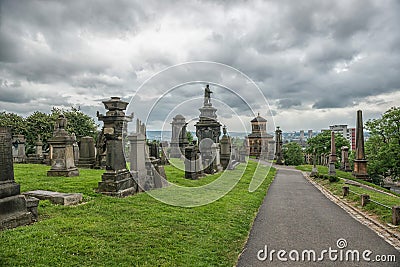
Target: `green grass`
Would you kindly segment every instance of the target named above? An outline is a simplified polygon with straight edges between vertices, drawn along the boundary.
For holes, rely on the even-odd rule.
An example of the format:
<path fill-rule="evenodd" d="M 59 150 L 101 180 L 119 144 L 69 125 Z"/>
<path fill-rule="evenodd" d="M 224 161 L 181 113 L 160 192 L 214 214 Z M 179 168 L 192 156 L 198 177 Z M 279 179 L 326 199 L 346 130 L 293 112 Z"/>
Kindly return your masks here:
<path fill-rule="evenodd" d="M 15 165 L 15 173 L 16 181 L 21 184 L 22 191 L 41 189 L 65 192 L 80 192 L 84 194 L 85 204 L 70 207 L 53 205 L 46 201 L 41 201 L 39 209 L 39 222 L 29 226 L 17 228 L 0 232 L 1 247 L 0 252 L 0 266 L 234 266 L 239 254 L 243 248 L 256 213 L 275 174 L 275 170 L 270 171 L 267 178 L 255 192 L 248 193 L 249 184 L 257 164 L 250 161 L 243 176 L 232 191 L 220 199 L 208 205 L 191 208 L 176 207 L 161 203 L 147 194 L 143 193 L 121 199 L 103 196 L 93 192 L 101 178 L 102 170 L 80 170 L 81 175 L 75 178 L 46 177 L 47 166 L 37 165 Z M 176 183 L 190 182 L 192 186 L 211 184 L 219 175 L 210 175 L 198 181 L 188 181 L 182 177 L 183 172 L 172 167 L 166 167 L 167 176 Z M 174 192 L 173 186 L 165 189 L 151 191 L 161 194 Z M 244 171 L 244 164 L 240 164 L 237 171 Z"/>
<path fill-rule="evenodd" d="M 400 205 L 400 197 L 397 196 L 390 191 L 371 183 L 360 180 L 352 177 L 351 173 L 336 170 L 337 176 L 343 178 L 354 180 L 363 184 L 379 189 L 383 191 L 387 191 L 393 194 L 395 196 L 390 196 L 386 194 L 375 191 L 374 190 L 352 185 L 346 183 L 342 180 L 338 181 L 340 182 L 331 183 L 327 180 L 321 179 L 313 179 L 317 182 L 323 186 L 331 192 L 337 196 L 342 197 L 343 194 L 342 189 L 343 186 L 348 186 L 351 191 L 349 195 L 345 198 L 350 204 L 371 214 L 376 216 L 381 222 L 386 223 L 391 223 L 392 213 L 391 209 L 382 206 L 372 202 L 370 202 L 365 206 L 361 208 L 361 200 L 359 194 L 368 194 L 372 200 L 376 201 L 385 205 L 389 207 L 396 206 Z M 308 165 L 303 165 L 296 168 L 305 171 L 311 171 L 312 166 Z M 318 171 L 325 174 L 328 173 L 328 168 L 323 166 L 318 166 Z M 400 226 L 396 226 L 396 230 L 400 231 Z"/>

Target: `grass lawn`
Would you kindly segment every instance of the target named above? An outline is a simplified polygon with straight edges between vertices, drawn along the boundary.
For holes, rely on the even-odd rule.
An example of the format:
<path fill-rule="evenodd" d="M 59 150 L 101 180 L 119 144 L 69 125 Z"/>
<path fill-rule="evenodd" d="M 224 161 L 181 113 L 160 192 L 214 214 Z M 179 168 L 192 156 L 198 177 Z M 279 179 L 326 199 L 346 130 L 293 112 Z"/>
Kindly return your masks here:
<path fill-rule="evenodd" d="M 349 186 L 350 191 L 353 191 L 344 199 L 349 203 L 358 208 L 368 212 L 368 213 L 377 217 L 381 222 L 385 223 L 391 223 L 392 214 L 392 210 L 372 202 L 370 202 L 365 206 L 361 208 L 361 202 L 359 194 L 366 194 L 370 195 L 370 199 L 376 201 L 385 205 L 389 207 L 396 206 L 400 205 L 400 196 L 390 196 L 373 190 L 352 185 L 348 184 L 345 184 L 343 180 L 338 181 L 340 182 L 331 183 L 326 179 L 313 179 L 315 181 L 322 185 L 331 192 L 337 196 L 342 197 L 342 186 Z M 371 183 L 354 178 L 350 173 L 336 170 L 338 177 L 354 180 L 359 182 L 381 190 L 389 192 L 395 195 L 397 195 L 390 191 Z M 302 165 L 295 168 L 305 171 L 311 171 L 312 165 Z M 328 168 L 323 166 L 318 166 L 318 171 L 321 173 L 328 174 Z M 400 226 L 397 226 L 395 230 L 400 231 Z"/>
<path fill-rule="evenodd" d="M 248 192 L 249 183 L 256 168 L 256 163 L 250 161 L 246 168 L 244 163 L 237 167 L 238 171 L 243 170 L 244 174 L 232 191 L 220 199 L 210 204 L 193 208 L 187 208 L 171 206 L 158 201 L 147 194 L 143 193 L 121 199 L 109 197 L 94 193 L 103 171 L 80 169 L 80 177 L 47 177 L 46 173 L 49 167 L 41 165 L 14 165 L 16 181 L 21 184 L 21 191 L 40 189 L 64 192 L 79 192 L 84 194 L 84 204 L 70 207 L 54 205 L 47 201 L 40 201 L 39 212 L 39 222 L 29 226 L 17 228 L 0 232 L 1 247 L 0 252 L 0 266 L 234 266 L 243 247 L 256 213 L 275 174 L 275 170 L 271 170 L 262 185 L 253 193 Z M 194 181 L 183 179 L 183 171 L 167 165 L 166 172 L 171 181 L 177 184 L 189 186 L 201 186 L 213 183 L 220 175 L 210 175 L 200 180 Z M 170 187 L 156 191 L 160 194 L 174 193 L 174 188 Z"/>

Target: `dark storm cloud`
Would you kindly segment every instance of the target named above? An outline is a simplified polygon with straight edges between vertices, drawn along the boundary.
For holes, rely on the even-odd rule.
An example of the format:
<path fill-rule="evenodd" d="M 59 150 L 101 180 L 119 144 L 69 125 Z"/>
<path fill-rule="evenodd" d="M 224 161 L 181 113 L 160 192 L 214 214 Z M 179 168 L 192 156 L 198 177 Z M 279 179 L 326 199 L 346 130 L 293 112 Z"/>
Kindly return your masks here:
<path fill-rule="evenodd" d="M 97 100 L 115 96 L 134 96 L 142 83 L 156 73 L 172 65 L 187 61 L 198 60 L 216 61 L 234 67 L 250 77 L 258 86 L 272 106 L 275 115 L 287 110 L 327 109 L 332 108 L 339 110 L 370 101 L 375 95 L 385 95 L 398 92 L 400 87 L 400 33 L 397 28 L 400 23 L 400 2 L 393 0 L 381 1 L 377 0 L 299 1 L 134 1 L 127 0 L 109 1 L 24 1 L 2 0 L 0 4 L 0 70 L 2 107 L 19 113 L 39 108 L 56 103 L 62 106 L 81 105 L 83 109 L 92 112 L 101 105 Z M 265 110 L 264 99 L 248 86 L 249 81 L 228 71 L 201 64 L 195 68 L 172 71 L 148 82 L 147 86 L 140 92 L 134 108 L 141 117 L 147 116 L 142 111 L 150 108 L 153 100 L 178 84 L 194 81 L 202 81 L 222 85 L 215 87 L 214 99 L 231 107 L 236 112 L 248 115 L 248 105 L 254 110 Z M 178 89 L 157 106 L 158 111 L 153 114 L 155 121 L 162 121 L 166 114 L 179 104 L 196 97 L 202 97 L 203 83 L 194 84 Z M 191 116 L 198 116 L 198 111 L 191 106 L 180 110 Z M 231 117 L 230 112 L 221 110 L 221 116 Z"/>

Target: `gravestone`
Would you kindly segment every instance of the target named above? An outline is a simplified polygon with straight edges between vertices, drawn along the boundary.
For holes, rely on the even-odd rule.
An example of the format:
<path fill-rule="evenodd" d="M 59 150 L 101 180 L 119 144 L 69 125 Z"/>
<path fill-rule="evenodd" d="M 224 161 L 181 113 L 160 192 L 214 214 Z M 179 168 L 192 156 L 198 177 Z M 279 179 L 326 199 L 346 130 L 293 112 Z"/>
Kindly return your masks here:
<path fill-rule="evenodd" d="M 98 119 L 104 123 L 103 131 L 106 142 L 106 171 L 103 173 L 101 182 L 99 182 L 97 191 L 106 195 L 118 197 L 122 197 L 136 193 L 138 189 L 137 184 L 133 177 L 127 168 L 123 148 L 122 138 L 124 125 L 127 121 L 124 110 L 127 108 L 128 102 L 123 101 L 118 97 L 111 97 L 111 100 L 102 101 L 107 111 L 105 116 L 97 112 Z"/>
<path fill-rule="evenodd" d="M 47 172 L 47 176 L 64 176 L 68 177 L 73 176 L 79 176 L 79 171 L 75 165 L 73 145 L 75 141 L 74 137 L 68 134 L 65 129 L 67 124 L 67 120 L 63 114 L 60 114 L 55 125 L 55 128 L 53 133 L 53 137 L 48 140 L 48 144 L 50 145 L 50 151 L 51 169 Z"/>
<path fill-rule="evenodd" d="M 328 174 L 331 175 L 336 175 L 335 164 L 337 160 L 336 153 L 335 139 L 335 135 L 334 131 L 331 131 L 331 152 L 329 158 L 329 170 Z"/>
<path fill-rule="evenodd" d="M 371 181 L 371 180 L 368 175 L 367 170 L 367 161 L 365 157 L 364 142 L 363 126 L 362 111 L 358 109 L 357 113 L 356 132 L 356 150 L 354 162 L 354 166 L 353 175 L 357 178 L 362 179 L 367 181 Z"/>
<path fill-rule="evenodd" d="M 82 202 L 83 196 L 81 193 L 62 193 L 50 191 L 42 190 L 33 190 L 35 191 L 30 191 L 23 193 L 23 194 L 27 196 L 34 197 L 41 200 L 48 200 L 55 204 L 68 206 L 71 205 L 76 205 Z"/>
<path fill-rule="evenodd" d="M 198 173 L 198 171 L 197 166 L 198 168 L 197 161 L 199 160 L 197 150 L 195 146 L 189 146 L 185 148 L 185 158 L 184 162 L 185 166 L 185 178 L 195 180 L 199 178 Z"/>
<path fill-rule="evenodd" d="M 79 162 L 79 158 L 80 154 L 79 150 L 79 146 L 77 142 L 75 133 L 71 133 L 73 134 L 71 135 L 74 140 L 74 143 L 72 145 L 73 147 L 74 161 L 75 166 L 77 166 Z"/>
<path fill-rule="evenodd" d="M 19 134 L 17 135 L 13 135 L 12 144 L 12 148 L 13 162 L 16 163 L 23 163 L 26 161 L 25 150 L 25 145 L 26 141 L 24 135 Z"/>
<path fill-rule="evenodd" d="M 186 127 L 187 124 L 184 117 L 179 114 L 174 117 L 172 123 L 171 121 L 172 129 L 172 133 L 170 145 L 171 146 L 170 155 L 171 158 L 180 158 L 184 153 L 184 148 L 189 145 L 188 144 L 187 134 Z"/>
<path fill-rule="evenodd" d="M 160 164 L 163 165 L 169 165 L 168 156 L 167 158 L 167 153 L 168 143 L 166 142 L 161 142 L 160 145 Z"/>
<path fill-rule="evenodd" d="M 14 182 L 14 177 L 11 132 L 9 128 L 4 127 L 0 127 L 0 230 L 30 224 L 35 220 L 36 215 L 29 211 L 28 206 L 31 211 L 37 210 L 38 201 L 34 199 L 28 199 L 24 196 L 20 194 L 20 185 Z"/>
<path fill-rule="evenodd" d="M 316 153 L 316 149 L 314 147 L 313 152 L 313 165 L 312 170 L 310 174 L 311 177 L 313 177 L 317 175 L 318 174 L 318 170 L 316 166 L 317 157 Z"/>
<path fill-rule="evenodd" d="M 220 145 L 221 149 L 220 154 L 220 159 L 223 170 L 227 169 L 228 166 L 230 161 L 231 149 L 231 143 L 230 138 L 227 134 L 226 128 L 224 125 L 223 130 L 223 135 L 220 141 Z"/>
<path fill-rule="evenodd" d="M 146 129 L 144 124 L 137 118 L 136 125 L 136 131 L 127 137 L 130 143 L 130 171 L 134 176 L 139 186 L 139 190 L 143 190 L 145 191 L 153 187 L 153 183 L 149 184 L 147 175 L 149 170 L 150 166 L 146 165 L 146 162 L 150 163 L 149 156 L 146 151 Z"/>
<path fill-rule="evenodd" d="M 39 164 L 43 163 L 44 159 L 43 150 L 43 143 L 40 138 L 40 135 L 38 135 L 38 139 L 35 143 L 35 153 L 33 154 L 28 154 L 27 159 L 27 163 L 35 164 Z"/>
<path fill-rule="evenodd" d="M 341 147 L 341 170 L 345 171 L 346 172 L 350 172 L 351 170 L 349 162 L 349 155 L 348 157 L 349 147 L 345 146 L 342 146 L 344 147 Z"/>
<path fill-rule="evenodd" d="M 95 154 L 95 146 L 93 137 L 87 136 L 81 138 L 80 145 L 79 154 L 80 152 L 79 158 L 78 167 L 83 168 L 87 168 L 91 169 L 94 168 L 95 162 L 96 161 Z"/>
<path fill-rule="evenodd" d="M 247 150 L 245 146 L 244 145 L 240 147 L 239 154 L 239 162 L 244 163 L 246 162 Z"/>

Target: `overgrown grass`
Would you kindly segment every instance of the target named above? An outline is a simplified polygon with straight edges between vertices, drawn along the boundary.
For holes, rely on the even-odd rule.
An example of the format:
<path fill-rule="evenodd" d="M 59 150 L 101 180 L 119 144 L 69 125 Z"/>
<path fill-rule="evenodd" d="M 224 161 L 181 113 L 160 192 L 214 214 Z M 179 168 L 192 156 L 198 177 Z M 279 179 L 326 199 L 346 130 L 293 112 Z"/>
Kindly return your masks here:
<path fill-rule="evenodd" d="M 192 208 L 185 208 L 166 205 L 143 193 L 121 199 L 103 196 L 93 192 L 101 178 L 102 170 L 80 170 L 81 176 L 68 178 L 47 177 L 46 172 L 49 167 L 38 165 L 15 165 L 16 181 L 21 184 L 22 191 L 44 189 L 65 192 L 82 192 L 87 203 L 70 207 L 53 205 L 46 201 L 41 201 L 39 209 L 39 222 L 32 225 L 0 232 L 1 247 L 0 254 L 0 266 L 234 266 L 243 247 L 256 214 L 276 171 L 272 169 L 259 189 L 253 193 L 248 193 L 248 187 L 257 163 L 249 162 L 243 176 L 233 190 L 222 198 L 208 205 Z M 184 179 L 179 177 L 179 170 L 167 166 L 166 173 L 173 181 L 184 183 Z M 209 183 L 218 176 L 211 175 L 201 180 L 188 182 L 195 184 Z M 237 167 L 244 169 L 244 163 Z M 161 188 L 160 193 L 167 190 Z"/>
<path fill-rule="evenodd" d="M 351 173 L 336 170 L 337 176 L 343 178 L 354 180 L 363 184 L 379 189 L 383 191 L 387 191 L 393 194 L 395 196 L 392 196 L 369 189 L 349 184 L 345 184 L 343 180 L 338 181 L 340 182 L 331 183 L 327 180 L 321 179 L 313 179 L 317 182 L 323 186 L 331 192 L 337 196 L 342 197 L 343 195 L 342 186 L 348 186 L 351 192 L 345 198 L 350 204 L 371 214 L 376 215 L 379 220 L 384 223 L 391 223 L 392 213 L 391 209 L 382 206 L 372 202 L 370 202 L 365 206 L 361 208 L 361 203 L 360 194 L 368 194 L 372 200 L 379 202 L 386 206 L 390 207 L 400 205 L 400 198 L 391 192 L 371 183 L 360 180 L 352 177 Z M 312 166 L 308 165 L 303 165 L 296 168 L 305 171 L 311 171 Z M 321 173 L 328 173 L 328 168 L 323 166 L 318 166 L 318 171 Z M 400 226 L 396 226 L 396 230 L 400 231 Z"/>

